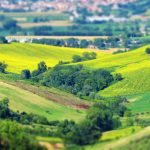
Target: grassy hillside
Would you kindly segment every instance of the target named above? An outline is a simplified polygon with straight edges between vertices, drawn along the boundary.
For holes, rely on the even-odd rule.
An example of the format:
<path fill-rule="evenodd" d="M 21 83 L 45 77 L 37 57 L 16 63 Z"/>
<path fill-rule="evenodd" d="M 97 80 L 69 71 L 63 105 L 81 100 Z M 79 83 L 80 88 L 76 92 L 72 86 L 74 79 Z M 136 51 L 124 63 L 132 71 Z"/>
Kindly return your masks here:
<path fill-rule="evenodd" d="M 120 146 L 121 143 L 121 145 L 125 144 L 122 142 L 123 140 L 121 139 L 127 139 L 126 141 L 129 139 L 127 138 L 133 135 L 131 134 L 140 133 L 138 132 L 142 130 L 142 128 L 138 126 L 133 126 L 131 127 L 130 127 L 123 129 L 114 130 L 106 132 L 104 132 L 102 136 L 99 141 L 99 142 L 96 143 L 96 144 L 88 146 L 85 147 L 86 150 L 99 150 L 101 147 L 101 150 L 110 150 L 111 148 Z M 122 141 L 120 142 L 116 142 L 118 141 Z"/>
<path fill-rule="evenodd" d="M 18 73 L 23 69 L 27 69 L 27 68 L 32 70 L 36 68 L 37 64 L 41 61 L 45 61 L 49 67 L 51 67 L 57 64 L 60 60 L 67 61 L 71 61 L 72 56 L 76 54 L 81 54 L 86 51 L 90 51 L 89 50 L 77 49 L 73 48 L 69 48 L 50 46 L 42 45 L 38 44 L 20 43 L 14 43 L 12 44 L 1 44 L 0 47 L 0 61 L 5 61 L 8 66 L 8 71 Z M 102 53 L 101 53 L 102 55 L 104 54 Z"/>
<path fill-rule="evenodd" d="M 128 96 L 132 103 L 129 104 L 129 107 L 132 108 L 134 113 L 141 112 L 145 112 L 150 111 L 149 107 L 150 77 L 149 79 L 150 73 L 150 55 L 145 53 L 145 48 L 150 47 L 149 45 L 129 52 L 117 54 L 113 54 L 101 52 L 98 51 L 98 59 L 89 61 L 82 62 L 85 66 L 91 69 L 95 68 L 106 68 L 116 73 L 121 73 L 124 78 L 123 80 L 112 85 L 100 92 L 101 95 L 106 96 L 112 96 L 123 95 Z M 8 70 L 19 74 L 21 70 L 28 68 L 32 70 L 36 68 L 37 63 L 44 60 L 49 66 L 53 66 L 61 60 L 66 61 L 71 61 L 72 56 L 76 54 L 81 54 L 87 50 L 82 49 L 68 48 L 49 46 L 37 44 L 19 43 L 14 43 L 12 44 L 0 45 L 0 55 L 1 61 L 5 61 L 8 65 Z M 133 103 L 132 99 L 137 99 Z"/>
<path fill-rule="evenodd" d="M 143 129 L 139 128 L 141 127 L 131 127 L 124 129 L 116 130 L 104 133 L 101 139 L 102 139 L 102 141 L 100 140 L 102 142 L 98 142 L 98 143 L 91 146 L 87 146 L 86 149 L 87 150 L 100 150 L 98 149 L 105 150 L 121 150 L 119 149 L 128 150 L 130 149 L 133 150 L 135 149 L 135 147 L 139 150 L 143 150 L 141 147 L 142 146 L 147 148 L 149 145 L 150 127 L 147 127 Z M 147 149 L 143 149 L 145 150 L 149 150 Z M 104 139 L 106 140 L 103 140 Z"/>
<path fill-rule="evenodd" d="M 92 61 L 88 61 L 83 63 L 86 67 L 91 68 L 106 68 L 113 71 L 115 73 L 121 73 L 124 78 L 122 81 L 115 84 L 114 84 L 103 91 L 101 91 L 101 95 L 106 96 L 126 95 L 130 95 L 131 94 L 149 92 L 150 90 L 150 77 L 149 79 L 150 73 L 150 55 L 149 55 L 145 53 L 145 49 L 150 46 L 146 46 L 136 50 L 124 53 L 116 54 L 110 54 L 108 55 Z"/>
<path fill-rule="evenodd" d="M 47 117 L 50 120 L 61 120 L 68 119 L 79 120 L 83 118 L 85 114 L 83 110 L 77 111 L 77 110 L 70 107 L 66 106 L 60 104 L 47 99 L 20 88 L 3 82 L 0 82 L 0 98 L 2 98 L 6 97 L 10 99 L 10 108 L 14 110 L 15 111 L 19 110 L 21 112 L 26 111 L 24 112 L 39 114 L 39 115 Z M 71 100 L 71 97 L 70 98 Z"/>

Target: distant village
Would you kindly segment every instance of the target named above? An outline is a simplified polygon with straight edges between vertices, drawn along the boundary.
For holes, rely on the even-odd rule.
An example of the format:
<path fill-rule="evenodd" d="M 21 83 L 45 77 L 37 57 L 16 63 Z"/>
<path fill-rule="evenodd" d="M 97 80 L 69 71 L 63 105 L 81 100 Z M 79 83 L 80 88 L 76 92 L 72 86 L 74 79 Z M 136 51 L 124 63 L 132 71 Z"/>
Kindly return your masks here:
<path fill-rule="evenodd" d="M 130 2 L 137 1 L 135 0 L 36 0 L 38 1 L 29 0 L 23 1 L 25 0 L 1 0 L 0 3 L 0 10 L 7 11 L 5 10 L 14 11 L 20 11 L 18 10 L 27 11 L 36 11 L 40 12 L 43 11 L 54 10 L 62 12 L 76 12 L 78 7 L 84 7 L 88 10 L 92 12 L 101 12 L 101 6 L 106 6 L 112 4 L 114 8 L 117 7 L 117 4 L 124 4 Z"/>

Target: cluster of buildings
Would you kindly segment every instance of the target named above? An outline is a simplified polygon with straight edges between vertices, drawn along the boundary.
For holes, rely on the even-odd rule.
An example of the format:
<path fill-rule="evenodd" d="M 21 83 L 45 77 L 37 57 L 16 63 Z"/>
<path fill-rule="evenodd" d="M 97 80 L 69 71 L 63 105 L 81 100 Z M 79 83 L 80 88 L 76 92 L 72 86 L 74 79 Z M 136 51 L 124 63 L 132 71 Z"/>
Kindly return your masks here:
<path fill-rule="evenodd" d="M 0 9 L 3 10 L 15 11 L 19 10 L 26 11 L 40 11 L 55 10 L 63 12 L 70 11 L 68 12 L 75 11 L 79 8 L 77 7 L 85 7 L 90 11 L 101 11 L 101 6 L 104 5 L 108 5 L 112 4 L 117 5 L 118 3 L 122 3 L 122 4 L 135 1 L 137 0 L 35 0 L 37 1 L 29 0 L 1 0 L 0 3 Z"/>

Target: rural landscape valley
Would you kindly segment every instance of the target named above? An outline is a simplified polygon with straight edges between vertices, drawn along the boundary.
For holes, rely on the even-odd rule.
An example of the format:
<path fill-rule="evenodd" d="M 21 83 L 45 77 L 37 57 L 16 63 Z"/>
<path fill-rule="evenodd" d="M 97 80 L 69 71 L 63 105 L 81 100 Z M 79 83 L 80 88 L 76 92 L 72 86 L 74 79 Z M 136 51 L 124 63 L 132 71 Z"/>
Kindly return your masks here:
<path fill-rule="evenodd" d="M 25 0 L 6 0 L 0 2 L 0 150 L 150 150 L 150 0 Z"/>

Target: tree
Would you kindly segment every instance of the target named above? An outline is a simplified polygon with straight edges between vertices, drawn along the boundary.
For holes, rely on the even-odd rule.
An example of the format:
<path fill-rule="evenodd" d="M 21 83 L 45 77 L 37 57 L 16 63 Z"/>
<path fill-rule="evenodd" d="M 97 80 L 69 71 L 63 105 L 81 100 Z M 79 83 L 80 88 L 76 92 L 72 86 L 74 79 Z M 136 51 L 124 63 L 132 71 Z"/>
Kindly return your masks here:
<path fill-rule="evenodd" d="M 25 69 L 27 70 L 22 70 L 21 74 L 21 78 L 24 79 L 30 79 L 31 77 L 31 75 L 30 70 L 29 70 Z"/>
<path fill-rule="evenodd" d="M 5 73 L 6 67 L 7 69 L 7 64 L 3 63 L 5 62 L 0 62 L 0 73 Z"/>
<path fill-rule="evenodd" d="M 0 37 L 0 44 L 8 43 L 8 42 L 5 37 L 1 36 Z"/>
<path fill-rule="evenodd" d="M 83 55 L 83 60 L 89 60 L 96 59 L 96 55 L 98 55 L 94 52 L 84 52 Z"/>
<path fill-rule="evenodd" d="M 84 96 L 89 96 L 90 92 L 93 90 L 92 86 L 88 85 L 84 85 L 83 88 L 83 92 L 82 92 Z"/>
<path fill-rule="evenodd" d="M 146 51 L 147 54 L 150 54 L 150 48 L 147 48 Z"/>
<path fill-rule="evenodd" d="M 73 63 L 80 62 L 82 61 L 82 57 L 78 55 L 75 55 L 71 58 L 73 59 Z"/>
<path fill-rule="evenodd" d="M 67 46 L 72 47 L 79 47 L 79 40 L 74 38 L 70 38 L 68 39 L 67 40 Z"/>
<path fill-rule="evenodd" d="M 9 108 L 9 104 L 8 106 L 9 102 L 9 99 L 8 98 L 4 98 L 1 102 L 0 100 L 0 118 L 4 118 L 2 119 L 7 118 L 9 118 L 11 116 L 11 112 Z"/>
<path fill-rule="evenodd" d="M 80 48 L 87 48 L 89 44 L 90 43 L 86 40 L 81 40 L 80 43 Z"/>
<path fill-rule="evenodd" d="M 72 60 L 73 63 L 78 62 L 89 60 L 96 59 L 97 54 L 94 52 L 85 52 L 84 51 L 83 56 L 75 55 L 72 57 L 73 61 Z"/>
<path fill-rule="evenodd" d="M 100 49 L 105 48 L 105 44 L 104 39 L 102 39 L 98 38 L 94 40 L 94 45 L 98 47 Z"/>
<path fill-rule="evenodd" d="M 33 71 L 32 73 L 32 77 L 35 77 L 47 71 L 47 66 L 45 62 L 43 61 L 38 64 L 38 69 Z"/>
<path fill-rule="evenodd" d="M 8 30 L 9 29 L 18 27 L 17 26 L 17 22 L 14 20 L 5 20 L 3 23 L 3 27 Z"/>
<path fill-rule="evenodd" d="M 89 120 L 84 120 L 86 121 L 83 121 L 78 125 L 75 126 L 74 129 L 65 136 L 65 141 L 66 139 L 67 143 L 71 143 L 79 145 L 83 145 L 92 144 L 96 142 L 100 137 L 101 136 L 101 132 L 99 128 Z"/>
<path fill-rule="evenodd" d="M 114 79 L 115 81 L 119 81 L 123 80 L 123 78 L 121 74 L 120 73 L 116 73 L 118 74 L 115 74 Z"/>
<path fill-rule="evenodd" d="M 96 103 L 93 107 L 89 109 L 88 113 L 86 118 L 89 120 L 95 125 L 99 128 L 100 128 L 101 131 L 108 131 L 113 129 L 114 127 L 114 123 L 115 119 L 114 121 L 112 110 L 109 107 L 102 103 Z"/>
<path fill-rule="evenodd" d="M 47 71 L 47 67 L 45 62 L 43 61 L 39 63 L 38 66 L 38 71 L 41 73 L 45 73 L 43 72 Z"/>

